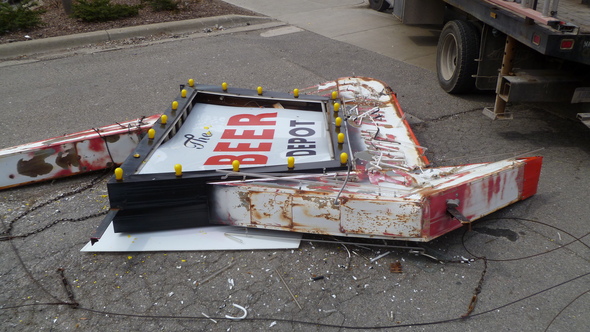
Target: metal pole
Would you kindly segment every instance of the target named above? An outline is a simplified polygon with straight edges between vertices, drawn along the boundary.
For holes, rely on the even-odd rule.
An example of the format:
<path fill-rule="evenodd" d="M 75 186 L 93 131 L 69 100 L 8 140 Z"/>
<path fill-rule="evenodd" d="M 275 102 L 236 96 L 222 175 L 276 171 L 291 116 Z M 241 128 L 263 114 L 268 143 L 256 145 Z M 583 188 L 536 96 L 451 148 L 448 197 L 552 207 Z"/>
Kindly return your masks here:
<path fill-rule="evenodd" d="M 495 103 L 493 111 L 486 107 L 483 112 L 487 116 L 493 119 L 510 119 L 513 117 L 511 115 L 506 113 L 505 110 L 507 102 L 502 96 L 502 78 L 509 75 L 513 68 L 513 62 L 515 53 L 515 49 L 517 41 L 512 37 L 507 35 L 506 40 L 505 48 L 501 67 L 497 82 Z"/>
<path fill-rule="evenodd" d="M 549 16 L 549 10 L 551 2 L 550 0 L 544 0 L 542 12 L 542 15 L 546 17 Z"/>
<path fill-rule="evenodd" d="M 553 17 L 557 17 L 558 8 L 559 2 L 559 0 L 553 0 L 552 4 L 551 15 Z"/>

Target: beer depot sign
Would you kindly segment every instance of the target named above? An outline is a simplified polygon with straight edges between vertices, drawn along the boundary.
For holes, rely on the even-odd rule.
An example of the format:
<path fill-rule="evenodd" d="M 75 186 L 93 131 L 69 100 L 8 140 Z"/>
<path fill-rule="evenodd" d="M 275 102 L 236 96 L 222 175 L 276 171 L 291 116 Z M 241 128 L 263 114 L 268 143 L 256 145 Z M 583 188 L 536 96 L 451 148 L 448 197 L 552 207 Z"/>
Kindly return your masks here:
<path fill-rule="evenodd" d="M 238 110 L 234 107 L 206 104 L 196 104 L 178 132 L 169 140 L 158 147 L 140 170 L 140 174 L 160 173 L 172 170 L 175 164 L 182 164 L 185 171 L 213 170 L 230 167 L 235 159 L 240 162 L 240 167 L 267 166 L 286 164 L 288 157 L 295 157 L 298 163 L 325 161 L 332 159 L 332 153 L 324 113 L 299 110 L 243 107 Z"/>
<path fill-rule="evenodd" d="M 182 92 L 153 126 L 107 184 L 111 211 L 105 220 L 112 220 L 115 232 L 147 231 L 193 227 L 206 223 L 209 219 L 211 183 L 220 181 L 257 178 L 271 174 L 281 176 L 308 173 L 322 173 L 349 170 L 350 164 L 351 148 L 346 124 L 339 125 L 337 107 L 343 101 L 336 97 L 308 95 L 297 96 L 293 94 L 252 90 L 204 85 L 182 86 Z M 97 231 L 97 235 L 106 229 L 106 222 Z"/>

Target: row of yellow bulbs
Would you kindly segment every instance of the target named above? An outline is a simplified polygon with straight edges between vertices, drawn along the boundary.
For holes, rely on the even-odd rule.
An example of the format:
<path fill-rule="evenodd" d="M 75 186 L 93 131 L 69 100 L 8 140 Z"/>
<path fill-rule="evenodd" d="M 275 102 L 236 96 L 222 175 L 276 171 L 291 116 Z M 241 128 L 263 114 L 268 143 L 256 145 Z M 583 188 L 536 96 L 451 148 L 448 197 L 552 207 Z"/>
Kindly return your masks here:
<path fill-rule="evenodd" d="M 123 177 L 123 169 L 119 167 L 115 169 L 115 177 L 117 181 L 122 181 Z M 174 168 L 176 176 L 178 177 L 182 176 L 182 164 L 175 164 Z M 289 169 L 293 169 L 295 165 L 295 157 L 287 157 L 287 164 Z M 343 165 L 348 162 L 348 154 L 344 152 L 340 154 L 340 160 Z M 239 172 L 240 163 L 237 159 L 232 162 L 232 167 L 234 172 Z M 148 139 L 153 140 L 156 132 L 152 127 L 148 131 Z M 339 144 L 343 144 L 345 139 L 344 133 L 339 133 L 337 137 Z M 167 124 L 168 115 L 163 114 L 160 119 L 161 124 Z M 342 117 L 336 117 L 335 122 L 336 127 L 341 127 L 342 123 Z M 334 112 L 337 113 L 341 105 L 336 102 L 333 104 Z M 172 110 L 177 110 L 178 106 L 178 101 L 172 101 Z M 227 91 L 228 85 L 225 81 L 221 84 L 223 91 Z M 333 91 L 331 96 L 334 101 L 338 96 L 338 91 Z M 294 97 L 299 98 L 299 89 L 294 89 L 293 91 Z M 187 94 L 187 90 L 183 89 L 181 91 L 181 97 L 186 98 Z M 188 83 L 190 87 L 194 87 L 194 80 L 189 78 Z M 263 90 L 260 85 L 257 89 L 257 94 L 262 95 Z"/>

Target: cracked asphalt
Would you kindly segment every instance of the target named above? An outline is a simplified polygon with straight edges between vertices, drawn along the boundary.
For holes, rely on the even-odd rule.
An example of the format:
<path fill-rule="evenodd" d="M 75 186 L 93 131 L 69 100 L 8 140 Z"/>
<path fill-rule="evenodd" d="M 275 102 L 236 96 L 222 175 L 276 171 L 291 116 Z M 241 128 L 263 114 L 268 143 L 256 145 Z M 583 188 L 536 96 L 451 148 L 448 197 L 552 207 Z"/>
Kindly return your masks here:
<path fill-rule="evenodd" d="M 161 112 L 178 93 L 178 85 L 193 77 L 197 82 L 253 88 L 261 84 L 265 90 L 288 91 L 351 75 L 373 77 L 388 83 L 397 94 L 403 110 L 411 115 L 413 128 L 420 143 L 428 148 L 427 155 L 436 166 L 503 159 L 531 151 L 545 158 L 537 195 L 499 211 L 474 224 L 471 231 L 461 229 L 421 246 L 444 263 L 400 249 L 368 248 L 303 241 L 298 250 L 181 252 L 80 253 L 101 218 L 60 222 L 36 234 L 0 242 L 0 329 L 8 331 L 180 331 L 249 331 L 253 330 L 288 331 L 362 330 L 371 329 L 417 331 L 586 331 L 590 323 L 589 269 L 590 255 L 589 243 L 590 133 L 586 127 L 556 113 L 551 105 L 514 105 L 514 121 L 491 121 L 480 113 L 483 107 L 493 104 L 493 94 L 454 96 L 445 94 L 438 86 L 433 72 L 306 31 L 260 35 L 269 30 L 252 27 L 250 31 L 198 34 L 164 42 L 73 52 L 0 66 L 1 148 Z M 13 223 L 12 235 L 25 234 L 64 218 L 75 219 L 109 209 L 104 178 L 87 190 L 39 208 Z M 47 200 L 77 188 L 102 175 L 98 173 L 7 190 L 0 192 L 0 217 L 5 227 L 22 213 Z M 488 259 L 482 286 L 471 317 L 463 320 L 484 271 L 484 259 Z M 243 314 L 233 303 L 247 309 L 245 320 L 226 319 Z M 401 263 L 402 273 L 390 272 L 391 264 Z M 391 252 L 373 263 L 369 259 Z"/>

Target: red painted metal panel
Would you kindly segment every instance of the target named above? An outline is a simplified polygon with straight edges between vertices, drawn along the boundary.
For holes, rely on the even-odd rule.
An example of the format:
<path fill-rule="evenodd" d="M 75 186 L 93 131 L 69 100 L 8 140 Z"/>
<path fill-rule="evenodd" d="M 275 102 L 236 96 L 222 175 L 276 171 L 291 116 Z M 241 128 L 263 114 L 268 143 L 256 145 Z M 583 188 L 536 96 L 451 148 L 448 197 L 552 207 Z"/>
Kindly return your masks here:
<path fill-rule="evenodd" d="M 154 115 L 149 117 L 120 123 L 70 134 L 41 141 L 8 148 L 0 150 L 0 168 L 2 172 L 0 176 L 0 190 L 12 187 L 104 169 L 113 165 L 121 164 L 135 148 L 141 137 L 158 119 L 160 115 Z"/>
<path fill-rule="evenodd" d="M 523 191 L 522 189 L 521 199 L 525 199 L 532 196 L 532 195 L 536 194 L 541 171 L 542 163 L 542 157 L 531 157 L 524 159 L 526 163 L 524 168 Z"/>

